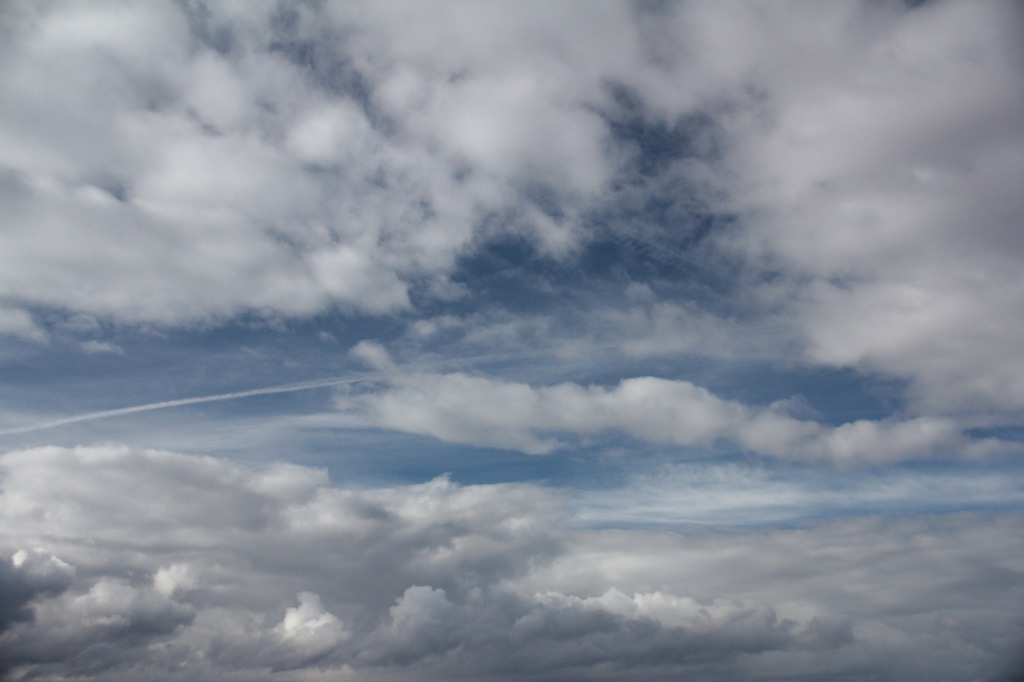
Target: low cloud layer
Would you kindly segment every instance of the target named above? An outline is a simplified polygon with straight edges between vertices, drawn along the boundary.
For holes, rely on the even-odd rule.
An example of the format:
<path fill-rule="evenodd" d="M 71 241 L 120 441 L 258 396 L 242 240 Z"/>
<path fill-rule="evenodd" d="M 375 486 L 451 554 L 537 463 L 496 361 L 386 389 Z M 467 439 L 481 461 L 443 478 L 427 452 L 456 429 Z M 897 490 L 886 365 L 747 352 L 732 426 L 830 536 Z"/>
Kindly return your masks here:
<path fill-rule="evenodd" d="M 836 464 L 887 462 L 943 455 L 974 457 L 1016 451 L 1017 444 L 991 439 L 974 440 L 965 435 L 954 420 L 923 417 L 875 421 L 861 420 L 833 427 L 791 416 L 786 401 L 760 408 L 721 398 L 692 382 L 648 377 L 627 378 L 612 387 L 567 383 L 541 387 L 460 373 L 446 374 L 418 373 L 396 368 L 382 347 L 364 342 L 353 351 L 381 371 L 385 385 L 380 390 L 338 397 L 337 407 L 354 412 L 371 425 L 426 435 L 452 442 L 519 450 L 529 454 L 543 454 L 572 445 L 558 434 L 570 434 L 577 439 L 615 430 L 644 441 L 686 446 L 707 445 L 719 440 L 733 443 L 753 452 L 783 458 L 830 462 Z"/>
<path fill-rule="evenodd" d="M 109 446 L 77 449 L 45 448 L 3 454 L 0 540 L 3 619 L 0 643 L 5 670 L 19 679 L 190 680 L 236 679 L 514 679 L 691 677 L 697 679 L 830 679 L 845 675 L 891 679 L 984 679 L 1008 661 L 1017 642 L 1012 635 L 1024 586 L 1021 518 L 1015 515 L 976 514 L 889 522 L 868 518 L 766 533 L 670 533 L 570 530 L 559 493 L 530 485 L 459 486 L 442 479 L 419 485 L 363 490 L 336 488 L 319 471 L 291 465 L 252 466 L 184 455 Z"/>

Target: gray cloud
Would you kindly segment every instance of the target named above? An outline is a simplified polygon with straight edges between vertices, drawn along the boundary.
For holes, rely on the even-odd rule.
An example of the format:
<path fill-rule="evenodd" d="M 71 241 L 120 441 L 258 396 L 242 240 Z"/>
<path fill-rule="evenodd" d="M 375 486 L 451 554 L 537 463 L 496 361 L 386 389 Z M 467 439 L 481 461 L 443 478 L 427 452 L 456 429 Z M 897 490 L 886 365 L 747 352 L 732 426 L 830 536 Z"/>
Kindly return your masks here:
<path fill-rule="evenodd" d="M 58 596 L 71 586 L 74 575 L 74 567 L 49 554 L 36 550 L 27 551 L 23 549 L 17 551 L 8 560 L 0 561 L 0 642 L 5 632 L 18 623 L 36 623 L 36 614 L 34 603 Z M 0 652 L 0 675 L 6 675 L 12 667 L 11 656 Z"/>
<path fill-rule="evenodd" d="M 70 584 L 73 574 L 72 567 L 53 556 L 36 551 L 19 550 L 9 560 L 0 562 L 0 633 L 16 622 L 33 619 L 33 613 L 28 604 L 36 597 L 42 595 L 52 596 L 63 592 Z"/>
<path fill-rule="evenodd" d="M 832 678 L 844 674 L 918 680 L 942 670 L 953 679 L 969 679 L 1008 657 L 1012 644 L 1003 635 L 1017 617 L 1021 577 L 1020 515 L 969 515 L 912 519 L 862 519 L 767 533 L 665 533 L 569 530 L 558 493 L 529 485 L 458 486 L 442 479 L 419 485 L 357 491 L 332 486 L 320 471 L 289 465 L 252 466 L 197 457 L 105 446 L 73 449 L 47 448 L 8 453 L 0 459 L 3 477 L 1 550 L 40 545 L 46 550 L 19 551 L 4 572 L 7 627 L 0 637 L 6 663 L 22 680 L 81 674 L 86 679 L 218 679 L 236 674 L 273 681 L 321 674 L 376 679 L 616 678 L 690 674 L 698 679 Z M 13 617 L 31 600 L 35 618 Z"/>

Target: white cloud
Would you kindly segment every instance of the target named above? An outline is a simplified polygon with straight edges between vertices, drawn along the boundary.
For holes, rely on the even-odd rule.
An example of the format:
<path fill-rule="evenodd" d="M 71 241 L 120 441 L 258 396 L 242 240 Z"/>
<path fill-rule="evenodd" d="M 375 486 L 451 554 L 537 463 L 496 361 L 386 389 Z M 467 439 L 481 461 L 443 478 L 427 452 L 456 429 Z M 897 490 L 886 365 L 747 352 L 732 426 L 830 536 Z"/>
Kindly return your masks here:
<path fill-rule="evenodd" d="M 695 148 L 663 175 L 637 184 L 638 204 L 686 193 L 702 209 L 738 219 L 708 241 L 772 276 L 770 287 L 745 276 L 736 301 L 751 320 L 720 319 L 689 302 L 639 302 L 618 320 L 652 330 L 621 342 L 630 356 L 693 352 L 728 357 L 754 352 L 790 362 L 795 342 L 804 361 L 908 378 L 914 414 L 1017 412 L 1024 404 L 1024 371 L 1016 353 L 1022 315 L 1020 220 L 1024 210 L 1013 180 L 1022 174 L 1019 11 L 1007 4 L 928 3 L 911 11 L 895 3 L 821 5 L 727 3 L 639 8 L 624 3 L 593 3 L 584 11 L 528 2 L 474 9 L 460 3 L 301 6 L 279 15 L 271 5 L 122 7 L 57 3 L 5 13 L 3 24 L 0 191 L 8 226 L 0 242 L 0 332 L 41 340 L 46 333 L 32 317 L 41 308 L 123 322 L 173 325 L 226 320 L 236 315 L 307 316 L 333 308 L 379 314 L 408 311 L 418 294 L 445 299 L 467 291 L 448 280 L 461 257 L 497 231 L 525 235 L 550 256 L 565 257 L 601 228 L 580 218 L 617 201 L 615 187 L 632 158 L 613 137 L 614 85 L 636 98 L 636 123 L 674 127 L 695 115 L 708 115 L 715 152 Z M 615 224 L 623 239 L 642 236 L 632 216 Z M 767 333 L 763 347 L 748 339 Z"/>
<path fill-rule="evenodd" d="M 138 588 L 110 580 L 100 580 L 94 584 L 86 594 L 70 599 L 61 615 L 71 622 L 62 622 L 59 626 L 72 631 L 77 638 L 90 630 L 130 631 L 135 629 L 156 634 L 165 634 L 192 620 L 192 609 L 145 588 Z"/>
<path fill-rule="evenodd" d="M 705 674 L 720 679 L 886 674 L 892 680 L 931 678 L 938 672 L 966 680 L 1003 662 L 1013 650 L 1004 633 L 1019 616 L 1021 520 L 1017 514 L 895 519 L 863 518 L 786 531 L 687 534 L 566 529 L 557 492 L 528 485 L 457 486 L 445 480 L 387 489 L 348 490 L 331 486 L 321 472 L 293 466 L 260 467 L 167 453 L 104 446 L 78 449 L 43 448 L 0 456 L 0 551 L 15 559 L 0 566 L 0 593 L 7 617 L 0 633 L 6 672 L 30 679 L 79 674 L 84 679 L 213 680 L 236 674 L 267 681 L 354 675 L 360 679 L 521 679 L 523 675 L 599 676 L 628 668 L 646 676 Z"/>
<path fill-rule="evenodd" d="M 94 340 L 90 340 L 81 343 L 80 346 L 85 353 L 91 355 L 106 354 L 125 355 L 124 349 L 120 345 L 110 342 L 105 342 Z"/>
<path fill-rule="evenodd" d="M 157 592 L 167 597 L 171 597 L 178 592 L 186 592 L 198 586 L 198 572 L 194 566 L 187 563 L 176 563 L 159 569 L 153 576 L 153 585 Z"/>
<path fill-rule="evenodd" d="M 408 287 L 423 285 L 426 293 L 443 291 L 458 254 L 471 247 L 487 213 L 517 214 L 509 229 L 531 233 L 552 253 L 568 250 L 579 237 L 572 223 L 575 206 L 600 191 L 610 175 L 602 147 L 607 128 L 587 102 L 602 91 L 599 71 L 578 82 L 572 66 L 603 47 L 588 38 L 567 57 L 559 55 L 565 25 L 576 17 L 537 6 L 506 12 L 516 29 L 491 15 L 453 6 L 424 14 L 421 22 L 406 22 L 412 7 L 294 8 L 297 20 L 291 29 L 279 23 L 269 5 L 240 13 L 230 6 L 88 7 L 60 3 L 6 13 L 0 146 L 6 162 L 0 189 L 10 223 L 3 240 L 0 294 L 10 308 L 8 332 L 29 335 L 28 310 L 43 306 L 125 322 L 152 322 L 167 325 L 220 320 L 246 311 L 272 315 L 308 315 L 336 304 L 347 310 L 387 313 L 409 307 Z M 541 182 L 563 197 L 564 218 L 554 219 L 526 200 Z M 612 5 L 595 29 L 617 36 L 622 6 Z M 419 90 L 426 99 L 409 108 L 400 92 Z M 467 41 L 459 25 L 467 21 L 485 34 Z M 491 53 L 497 36 L 504 36 L 504 53 Z M 445 50 L 432 57 L 437 38 Z"/>
<path fill-rule="evenodd" d="M 394 273 L 371 262 L 365 253 L 349 247 L 340 247 L 334 250 L 317 252 L 310 260 L 310 266 L 325 290 L 341 300 L 358 301 L 360 307 L 370 312 L 384 312 L 410 307 L 407 288 Z"/>
<path fill-rule="evenodd" d="M 286 609 L 284 618 L 276 628 L 277 632 L 284 642 L 291 644 L 300 650 L 306 657 L 314 659 L 329 652 L 349 637 L 341 620 L 325 609 L 319 596 L 311 592 L 301 592 L 298 596 L 299 606 Z"/>
<path fill-rule="evenodd" d="M 419 373 L 395 367 L 381 346 L 364 342 L 355 348 L 356 354 L 383 371 L 384 387 L 362 393 L 345 393 L 336 400 L 340 409 L 352 411 L 370 425 L 426 435 L 452 442 L 519 450 L 531 454 L 544 454 L 573 443 L 562 436 L 585 437 L 616 429 L 644 441 L 689 446 L 709 445 L 719 440 L 731 441 L 754 452 L 784 458 L 821 460 L 837 464 L 893 461 L 939 455 L 978 456 L 1014 451 L 1015 445 L 994 439 L 971 440 L 953 420 L 934 417 L 894 418 L 879 421 L 859 420 L 834 427 L 789 416 L 784 403 L 756 408 L 722 398 L 688 381 L 663 379 L 649 376 L 624 379 L 612 387 L 566 383 L 542 387 L 461 373 Z"/>
<path fill-rule="evenodd" d="M 806 15 L 802 27 L 786 19 L 792 7 L 778 4 L 760 11 L 777 31 L 760 29 L 758 38 L 736 53 L 759 95 L 720 120 L 730 145 L 722 181 L 732 207 L 748 216 L 733 245 L 791 280 L 793 328 L 803 337 L 808 361 L 880 372 L 909 379 L 915 410 L 1018 411 L 1024 404 L 1024 374 L 1016 350 L 1022 306 L 1020 225 L 1024 207 L 1011 179 L 1024 173 L 1022 65 L 1018 30 L 1024 18 L 1012 3 L 993 3 L 982 8 L 940 1 L 904 13 L 846 4 Z"/>

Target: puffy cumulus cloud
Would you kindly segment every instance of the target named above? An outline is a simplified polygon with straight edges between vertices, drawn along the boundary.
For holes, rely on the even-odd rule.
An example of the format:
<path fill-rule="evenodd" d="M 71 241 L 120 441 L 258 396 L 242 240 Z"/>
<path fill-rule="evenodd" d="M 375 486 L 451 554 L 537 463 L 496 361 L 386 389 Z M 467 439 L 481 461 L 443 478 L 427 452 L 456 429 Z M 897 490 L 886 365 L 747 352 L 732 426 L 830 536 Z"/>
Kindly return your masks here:
<path fill-rule="evenodd" d="M 127 322 L 174 324 L 223 319 L 245 312 L 269 315 L 308 315 L 333 306 L 378 314 L 408 309 L 412 291 L 441 296 L 458 256 L 497 230 L 525 234 L 552 255 L 571 251 L 581 238 L 579 216 L 599 199 L 615 170 L 608 148 L 608 81 L 651 69 L 635 13 L 627 3 L 601 3 L 581 13 L 539 3 L 480 8 L 450 2 L 427 10 L 410 3 L 284 5 L 267 2 L 243 6 L 197 2 L 136 6 L 63 2 L 5 8 L 0 18 L 3 40 L 0 195 L 9 223 L 3 239 L 0 331 L 38 337 L 30 311 L 55 308 Z"/>
<path fill-rule="evenodd" d="M 241 315 L 304 316 L 333 308 L 379 314 L 411 310 L 419 300 L 466 295 L 453 281 L 463 257 L 495 235 L 524 237 L 551 257 L 566 257 L 591 238 L 638 240 L 655 252 L 684 252 L 705 269 L 686 267 L 695 279 L 736 280 L 725 306 L 742 308 L 754 321 L 737 325 L 705 310 L 699 300 L 647 302 L 617 319 L 642 322 L 652 333 L 622 341 L 626 354 L 700 353 L 746 355 L 751 333 L 773 337 L 759 353 L 791 361 L 794 343 L 806 363 L 849 367 L 908 379 L 916 414 L 1018 412 L 1024 404 L 1024 374 L 1015 343 L 1021 335 L 1021 200 L 1013 181 L 1024 172 L 1021 13 L 1013 4 L 854 2 L 811 7 L 800 3 L 637 4 L 598 2 L 570 9 L 539 2 L 492 5 L 392 3 L 208 4 L 197 2 L 131 6 L 58 2 L 7 7 L 0 16 L 0 197 L 8 225 L 0 240 L 0 333 L 44 341 L 43 309 L 165 326 Z M 701 240 L 700 259 L 679 239 L 707 216 L 729 216 Z M 722 253 L 739 260 L 741 274 L 715 266 Z"/>
<path fill-rule="evenodd" d="M 408 307 L 408 281 L 441 270 L 463 240 L 459 237 L 432 255 L 407 244 L 404 255 L 384 252 L 380 244 L 396 231 L 419 240 L 447 228 L 426 226 L 418 206 L 431 204 L 429 185 L 444 184 L 448 173 L 427 156 L 412 162 L 389 152 L 367 154 L 381 139 L 351 95 L 327 92 L 308 69 L 260 41 L 272 28 L 211 17 L 204 6 L 171 4 L 127 8 L 110 2 L 91 6 L 70 3 L 5 12 L 4 128 L 3 200 L 10 210 L 12 230 L 6 233 L 3 296 L 15 306 L 62 308 L 129 322 L 181 323 L 225 318 L 244 311 L 302 316 L 332 305 L 380 313 Z M 232 49 L 220 51 L 202 41 L 201 21 L 235 37 Z M 395 182 L 405 185 L 412 203 L 394 204 L 387 188 Z M 447 213 L 443 219 L 461 223 L 466 215 Z M 247 19 L 259 25 L 261 12 L 255 10 Z"/>
<path fill-rule="evenodd" d="M 370 50 L 389 41 L 387 35 L 375 34 L 358 43 L 345 37 L 354 27 L 309 5 L 276 8 L 268 2 L 239 13 L 237 7 L 191 3 L 128 7 L 115 3 L 7 7 L 0 19 L 4 39 L 0 195 L 10 222 L 3 241 L 2 331 L 38 338 L 29 310 L 40 307 L 99 315 L 119 321 L 173 324 L 222 319 L 246 311 L 275 315 L 306 315 L 333 306 L 382 314 L 408 308 L 411 285 L 445 279 L 457 255 L 469 244 L 483 216 L 514 205 L 503 196 L 514 174 L 499 157 L 517 153 L 538 122 L 556 129 L 566 121 L 548 119 L 546 110 L 521 118 L 519 135 L 500 149 L 485 150 L 491 90 L 521 101 L 503 82 L 480 77 L 470 89 L 484 110 L 475 114 L 458 102 L 447 106 L 481 123 L 447 127 L 469 136 L 459 157 L 431 151 L 435 136 L 398 134 L 368 98 L 376 89 L 345 49 Z M 600 168 L 600 125 L 590 124 L 560 156 L 574 159 L 580 147 L 592 150 L 579 164 Z M 493 170 L 484 178 L 472 174 L 478 164 Z M 561 146 L 551 133 L 544 149 Z"/>
<path fill-rule="evenodd" d="M 894 3 L 842 4 L 819 8 L 793 21 L 791 4 L 744 8 L 727 21 L 710 8 L 682 8 L 679 21 L 689 23 L 699 14 L 723 36 L 722 45 L 703 44 L 704 50 L 731 50 L 735 71 L 749 80 L 751 98 L 717 120 L 729 141 L 719 185 L 725 204 L 745 216 L 729 244 L 790 284 L 764 290 L 771 306 L 787 299 L 791 326 L 803 340 L 807 360 L 909 378 L 915 407 L 923 411 L 965 410 L 1018 412 L 1024 405 L 1024 371 L 1016 347 L 1024 298 L 1020 230 L 1024 206 L 1012 180 L 1024 171 L 1024 92 L 1018 85 L 1024 72 L 1024 52 L 1019 37 L 1024 15 L 1015 3 L 998 2 L 979 7 L 953 2 L 934 2 L 906 11 Z"/>
<path fill-rule="evenodd" d="M 573 444 L 562 436 L 590 437 L 614 429 L 644 441 L 688 446 L 709 444 L 719 440 L 731 441 L 754 452 L 785 458 L 822 460 L 838 464 L 893 461 L 938 455 L 979 456 L 1016 451 L 1016 445 L 993 438 L 971 439 L 953 420 L 933 417 L 854 421 L 834 427 L 793 417 L 787 412 L 787 400 L 761 408 L 718 397 L 704 388 L 687 381 L 647 377 L 626 378 L 613 387 L 567 383 L 536 387 L 523 383 L 461 373 L 442 374 L 407 371 L 394 365 L 384 349 L 377 344 L 362 342 L 352 352 L 382 371 L 385 385 L 359 393 L 343 393 L 335 403 L 370 425 L 432 436 L 446 441 L 518 450 L 530 454 L 543 454 Z"/>
<path fill-rule="evenodd" d="M 612 169 L 604 153 L 606 129 L 597 106 L 606 103 L 605 80 L 645 68 L 632 8 L 620 3 L 600 2 L 585 12 L 539 3 L 512 4 L 477 9 L 461 2 L 444 2 L 428 10 L 413 3 L 383 3 L 368 7 L 333 5 L 329 11 L 362 29 L 355 39 L 362 42 L 368 71 L 378 85 L 379 104 L 408 134 L 431 141 L 487 177 L 512 180 L 516 185 L 547 184 L 562 198 L 591 195 L 603 188 Z"/>
<path fill-rule="evenodd" d="M 437 679 L 641 679 L 679 675 L 699 679 L 833 679 L 837 676 L 974 679 L 1009 659 L 1024 579 L 1019 569 L 1023 551 L 1020 515 L 975 515 L 905 519 L 859 519 L 787 531 L 684 534 L 570 529 L 555 491 L 524 485 L 457 486 L 446 480 L 394 488 L 355 490 L 333 487 L 320 472 L 289 465 L 253 466 L 175 454 L 105 446 L 73 449 L 46 448 L 3 454 L 0 550 L 26 546 L 0 567 L 4 626 L 0 639 L 4 671 L 18 679 L 190 680 Z"/>
<path fill-rule="evenodd" d="M 633 125 L 652 131 L 677 130 L 697 114 L 709 117 L 707 150 L 690 134 L 681 159 L 661 149 L 665 169 L 644 180 L 642 194 L 737 218 L 710 241 L 770 275 L 771 284 L 747 287 L 733 303 L 756 311 L 751 326 L 726 323 L 694 306 L 663 303 L 622 316 L 627 324 L 639 316 L 651 333 L 623 345 L 629 354 L 749 352 L 749 333 L 773 336 L 764 355 L 790 357 L 796 342 L 808 363 L 851 367 L 910 379 L 913 407 L 921 414 L 1020 409 L 1024 374 L 1016 351 L 1022 296 L 1020 224 L 1024 209 L 1012 180 L 1022 174 L 1024 98 L 1018 84 L 1024 71 L 1019 34 L 1024 18 L 1012 3 L 993 3 L 982 8 L 941 1 L 910 9 L 900 3 L 849 3 L 811 8 L 801 4 L 728 2 L 707 6 L 685 3 L 635 11 L 623 5 L 594 5 L 591 12 L 572 11 L 575 29 L 561 31 L 555 57 L 546 28 L 567 25 L 564 8 L 478 10 L 452 4 L 437 12 L 389 5 L 359 14 L 364 42 L 383 32 L 400 37 L 391 47 L 367 47 L 368 72 L 381 84 L 379 104 L 411 135 L 430 138 L 473 166 L 506 177 L 545 177 L 547 165 L 559 168 L 556 196 L 583 195 L 611 177 L 628 185 L 636 151 L 625 137 L 608 141 L 621 148 L 599 164 L 587 146 L 599 141 L 592 110 L 612 121 L 623 114 L 609 92 L 621 88 L 638 113 Z M 638 209 L 615 225 L 622 238 L 639 238 L 646 219 Z M 544 131 L 549 123 L 567 131 L 595 130 L 586 144 L 565 133 L 554 143 Z M 687 220 L 678 220 L 655 233 L 684 230 Z M 629 193 L 617 192 L 610 204 L 623 205 Z M 524 126 L 537 145 L 522 143 Z M 442 83 L 437 73 L 452 74 L 451 83 Z"/>

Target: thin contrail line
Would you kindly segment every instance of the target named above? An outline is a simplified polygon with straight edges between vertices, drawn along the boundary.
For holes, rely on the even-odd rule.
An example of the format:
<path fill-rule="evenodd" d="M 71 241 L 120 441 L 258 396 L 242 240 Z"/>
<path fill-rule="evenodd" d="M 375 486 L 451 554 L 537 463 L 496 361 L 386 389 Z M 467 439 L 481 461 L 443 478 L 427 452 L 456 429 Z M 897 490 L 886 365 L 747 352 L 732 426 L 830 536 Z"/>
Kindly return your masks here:
<path fill-rule="evenodd" d="M 338 385 L 363 382 L 377 375 L 375 374 L 366 374 L 361 376 L 341 378 L 337 377 L 213 395 L 187 398 L 145 404 L 83 414 L 31 425 L 0 430 L 0 436 L 31 432 L 53 428 L 69 424 L 156 410 L 203 403 L 229 400 L 264 395 L 294 392 Z"/>
<path fill-rule="evenodd" d="M 0 429 L 0 436 L 12 435 L 39 431 L 76 423 L 183 406 L 273 394 L 295 392 L 338 385 L 358 383 L 380 378 L 382 373 L 378 371 L 363 373 L 355 376 L 327 378 L 227 393 L 186 398 L 145 404 L 81 414 L 31 425 Z M 537 349 L 512 352 L 483 354 L 461 358 L 459 364 L 467 363 L 472 364 L 488 360 L 514 357 L 518 358 L 549 354 L 547 349 Z M 420 372 L 423 368 L 451 364 L 451 360 L 438 360 L 421 365 Z"/>

